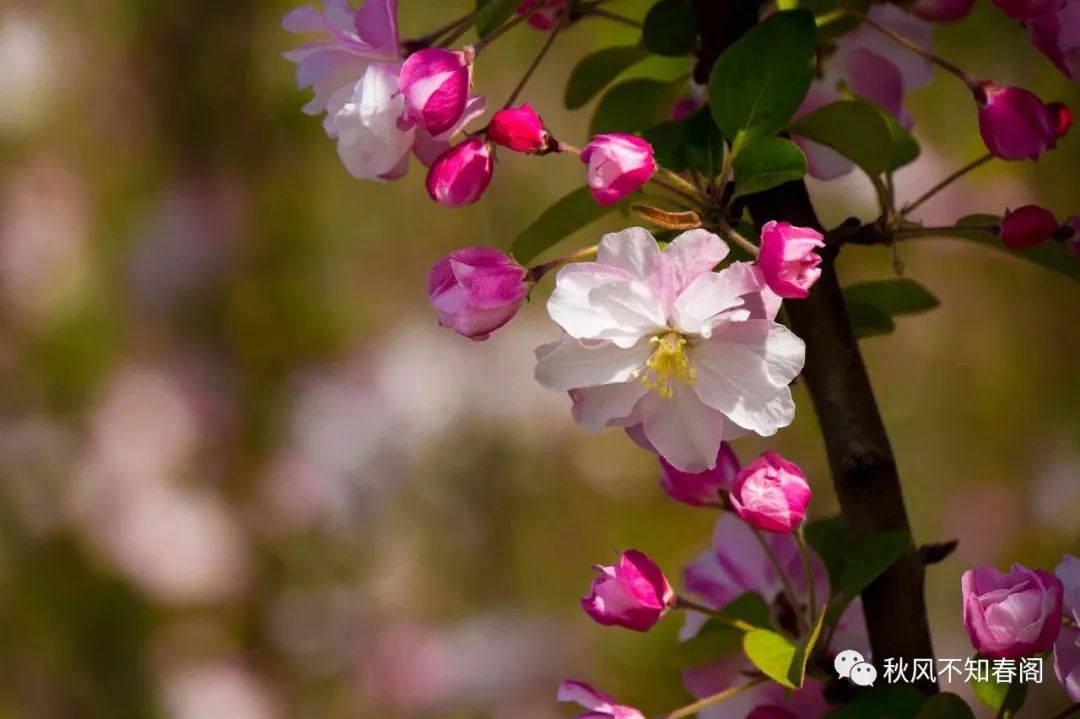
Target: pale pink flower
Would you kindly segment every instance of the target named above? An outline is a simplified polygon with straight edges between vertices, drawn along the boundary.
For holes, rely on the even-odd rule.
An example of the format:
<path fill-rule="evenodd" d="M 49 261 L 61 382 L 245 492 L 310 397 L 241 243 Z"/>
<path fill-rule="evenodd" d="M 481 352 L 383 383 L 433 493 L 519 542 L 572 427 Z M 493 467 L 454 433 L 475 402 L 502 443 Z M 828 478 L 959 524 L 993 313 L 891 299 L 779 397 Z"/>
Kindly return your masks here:
<path fill-rule="evenodd" d="M 593 580 L 588 594 L 581 598 L 581 608 L 598 624 L 610 627 L 624 627 L 639 632 L 648 632 L 675 604 L 675 592 L 661 570 L 652 559 L 641 552 L 632 549 L 619 555 L 619 563 L 610 567 L 598 564 L 593 568 L 601 574 Z"/>
<path fill-rule="evenodd" d="M 1034 45 L 1051 60 L 1065 75 L 1074 80 L 1080 80 L 1080 0 L 1071 0 L 1055 12 L 1049 12 L 1033 18 L 1027 21 Z"/>
<path fill-rule="evenodd" d="M 1060 121 L 1058 113 L 1051 109 L 1030 91 L 1016 87 L 1004 87 L 989 81 L 979 82 L 976 98 L 979 108 L 979 120 L 980 132 L 987 147 L 995 156 L 1005 160 L 1037 159 L 1044 152 L 1056 146 Z"/>
<path fill-rule="evenodd" d="M 627 134 L 613 133 L 595 136 L 581 153 L 581 160 L 588 165 L 588 182 L 593 195 L 598 203 L 605 206 L 616 203 L 637 190 L 649 181 L 656 170 L 653 147 L 643 139 Z"/>
<path fill-rule="evenodd" d="M 805 518 L 806 508 L 812 496 L 805 474 L 799 466 L 786 460 L 775 452 L 766 451 L 738 473 L 731 488 L 731 501 L 736 513 L 753 528 L 774 533 L 790 534 L 798 528 Z"/>
<path fill-rule="evenodd" d="M 963 622 L 975 649 L 989 658 L 1016 658 L 1035 655 L 1047 650 L 1053 645 L 1061 628 L 1063 588 L 1061 580 L 1044 571 L 1031 569 L 1015 563 L 1008 573 L 1001 572 L 993 567 L 987 566 L 967 570 L 962 576 Z"/>
<path fill-rule="evenodd" d="M 810 289 L 821 275 L 821 258 L 815 251 L 825 245 L 823 235 L 812 228 L 797 227 L 785 222 L 771 221 L 762 226 L 760 252 L 757 262 L 765 281 L 773 292 L 784 298 L 804 298 L 808 296 Z"/>
<path fill-rule="evenodd" d="M 482 137 L 473 137 L 451 148 L 442 154 L 430 167 L 426 181 L 426 187 L 431 198 L 437 203 L 450 207 L 457 207 L 475 203 L 480 199 L 492 180 L 494 168 L 493 147 Z"/>
<path fill-rule="evenodd" d="M 728 253 L 728 246 L 715 235 L 701 229 L 683 233 L 661 251 L 654 237 L 645 229 L 633 228 L 603 237 L 596 261 L 571 265 L 560 270 L 548 306 L 549 315 L 566 331 L 562 340 L 537 348 L 536 379 L 551 390 L 573 392 L 576 420 L 595 431 L 605 426 L 629 427 L 638 424 L 657 452 L 680 471 L 695 472 L 714 467 L 722 441 L 748 431 L 767 437 L 792 421 L 795 408 L 788 385 L 802 369 L 805 351 L 803 341 L 774 321 L 780 301 L 767 287 L 760 271 L 748 263 L 734 263 L 719 272 L 711 271 Z"/>
<path fill-rule="evenodd" d="M 367 0 L 355 11 L 346 0 L 325 0 L 323 11 L 307 5 L 291 12 L 284 19 L 284 29 L 317 38 L 283 55 L 297 64 L 298 87 L 313 87 L 316 96 L 303 109 L 310 116 L 325 113 L 324 128 L 329 137 L 337 141 L 338 154 L 349 172 L 358 179 L 395 180 L 407 173 L 410 152 L 414 152 L 423 164 L 430 164 L 447 146 L 445 141 L 458 132 L 467 121 L 483 111 L 483 97 L 473 97 L 468 100 L 467 109 L 458 123 L 436 138 L 425 130 L 399 127 L 399 119 L 405 110 L 405 97 L 400 93 L 399 78 L 402 66 L 397 25 L 397 0 Z"/>
<path fill-rule="evenodd" d="M 576 703 L 589 711 L 579 715 L 577 719 L 645 719 L 644 714 L 632 707 L 618 704 L 614 698 L 582 682 L 573 680 L 564 680 L 560 685 L 558 691 L 558 701 Z"/>

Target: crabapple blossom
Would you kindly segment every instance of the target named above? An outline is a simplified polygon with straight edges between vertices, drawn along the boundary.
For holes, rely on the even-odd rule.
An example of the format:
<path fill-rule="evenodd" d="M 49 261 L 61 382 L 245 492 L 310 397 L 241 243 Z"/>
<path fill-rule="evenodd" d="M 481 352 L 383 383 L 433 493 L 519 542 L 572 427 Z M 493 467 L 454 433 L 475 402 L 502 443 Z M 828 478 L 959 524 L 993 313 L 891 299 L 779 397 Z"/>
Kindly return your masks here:
<path fill-rule="evenodd" d="M 588 165 L 588 182 L 593 195 L 598 203 L 605 206 L 614 204 L 639 189 L 649 181 L 657 169 L 653 147 L 643 139 L 627 134 L 613 133 L 595 136 L 581 153 L 581 160 Z"/>
<path fill-rule="evenodd" d="M 436 159 L 429 169 L 426 182 L 426 187 L 431 198 L 438 203 L 451 208 L 475 203 L 480 199 L 492 180 L 494 168 L 493 149 L 490 143 L 481 137 L 473 137 L 449 149 Z"/>
<path fill-rule="evenodd" d="M 713 233 L 697 229 L 679 235 L 662 252 L 651 234 L 640 227 L 604 236 L 595 261 L 562 267 L 548 305 L 549 314 L 565 333 L 562 339 L 537 349 L 536 379 L 552 390 L 574 393 L 576 420 L 595 432 L 605 426 L 629 427 L 640 424 L 649 443 L 674 467 L 684 472 L 698 472 L 715 467 L 722 441 L 751 431 L 767 437 L 792 421 L 795 408 L 788 385 L 803 368 L 805 343 L 775 320 L 781 300 L 767 286 L 759 268 L 739 261 L 715 273 L 711 270 L 728 255 L 728 246 Z"/>
<path fill-rule="evenodd" d="M 714 468 L 695 473 L 682 472 L 668 462 L 663 457 L 659 457 L 661 487 L 673 499 L 691 506 L 714 506 L 721 502 L 723 493 L 729 490 L 740 466 L 737 457 L 729 444 L 725 441 L 721 446 Z"/>
<path fill-rule="evenodd" d="M 486 340 L 494 330 L 506 324 L 519 310 L 528 292 L 526 270 L 501 251 L 484 247 L 470 247 L 455 251 L 440 260 L 429 273 L 428 282 L 429 301 L 437 312 L 439 324 L 473 340 Z"/>
<path fill-rule="evenodd" d="M 789 534 L 795 531 L 805 518 L 806 508 L 811 498 L 811 491 L 801 468 L 785 459 L 775 452 L 766 451 L 740 471 L 734 480 L 731 490 L 731 501 L 735 511 L 745 522 L 755 529 L 784 534 Z"/>
<path fill-rule="evenodd" d="M 568 0 L 547 0 L 545 6 L 530 15 L 527 21 L 533 28 L 543 32 L 548 32 L 554 29 L 559 22 L 568 5 Z M 519 16 L 530 12 L 533 8 L 545 0 L 523 0 L 516 11 Z"/>
<path fill-rule="evenodd" d="M 825 246 L 823 234 L 811 228 L 796 227 L 784 222 L 771 221 L 762 226 L 760 252 L 756 263 L 770 289 L 783 298 L 806 298 L 812 286 L 821 275 L 821 258 L 814 250 Z"/>
<path fill-rule="evenodd" d="M 1061 580 L 1049 573 L 1015 564 L 1007 574 L 987 566 L 967 570 L 962 576 L 963 612 L 964 625 L 975 649 L 989 658 L 1017 658 L 1041 653 L 1052 646 L 1061 628 L 1063 588 Z"/>
<path fill-rule="evenodd" d="M 1050 59 L 1064 75 L 1074 80 L 1080 80 L 1080 1 L 1070 0 L 1055 11 L 1045 13 L 1026 21 L 1036 48 Z"/>
<path fill-rule="evenodd" d="M 607 626 L 619 626 L 637 631 L 645 632 L 653 627 L 675 603 L 676 595 L 660 568 L 646 555 L 633 549 L 620 555 L 618 566 L 595 565 L 595 569 L 601 574 L 593 580 L 590 593 L 581 599 L 582 608 L 597 623 Z"/>
<path fill-rule="evenodd" d="M 559 686 L 557 699 L 561 702 L 571 702 L 576 703 L 589 711 L 579 715 L 577 719 L 645 719 L 645 715 L 633 707 L 617 704 L 615 699 L 585 683 L 573 680 L 564 680 Z"/>
<path fill-rule="evenodd" d="M 1034 94 L 1024 89 L 1015 87 L 1004 87 L 992 82 L 984 81 L 977 84 L 976 99 L 979 106 L 979 120 L 980 132 L 987 147 L 995 156 L 1007 160 L 1037 159 L 1043 152 L 1057 146 L 1059 118 Z"/>
<path fill-rule="evenodd" d="M 404 107 L 399 123 L 400 128 L 406 130 L 418 125 L 422 127 L 432 136 L 441 137 L 459 127 L 468 116 L 476 114 L 474 108 L 470 108 L 470 92 L 474 52 L 471 48 L 455 51 L 439 48 L 430 48 L 416 51 L 406 59 L 401 68 L 399 80 L 400 91 L 404 99 Z"/>
<path fill-rule="evenodd" d="M 527 102 L 517 108 L 505 108 L 495 113 L 488 128 L 488 138 L 496 144 L 517 152 L 535 154 L 550 149 L 553 142 L 541 119 Z"/>
<path fill-rule="evenodd" d="M 1055 570 L 1055 574 L 1062 583 L 1064 588 L 1063 604 L 1064 612 L 1073 624 L 1063 626 L 1054 647 L 1054 667 L 1056 675 L 1072 701 L 1080 703 L 1080 625 L 1080 569 L 1080 558 L 1066 554 Z"/>
<path fill-rule="evenodd" d="M 1012 211 L 1007 211 L 1001 226 L 1001 238 L 1004 245 L 1014 250 L 1026 250 L 1052 238 L 1058 229 L 1059 225 L 1053 214 L 1044 208 L 1034 205 L 1027 205 Z"/>

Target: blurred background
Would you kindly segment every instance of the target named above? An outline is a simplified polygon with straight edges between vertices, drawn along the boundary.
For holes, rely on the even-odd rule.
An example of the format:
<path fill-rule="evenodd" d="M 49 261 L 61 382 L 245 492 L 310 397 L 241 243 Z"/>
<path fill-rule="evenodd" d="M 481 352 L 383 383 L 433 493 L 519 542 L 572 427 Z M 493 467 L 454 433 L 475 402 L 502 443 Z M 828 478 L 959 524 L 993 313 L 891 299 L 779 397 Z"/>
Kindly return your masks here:
<path fill-rule="evenodd" d="M 401 183 L 362 185 L 349 177 L 317 120 L 300 114 L 308 95 L 295 89 L 293 66 L 279 56 L 300 41 L 279 29 L 287 0 L 95 0 L 4 0 L 0 19 L 0 719 L 140 718 L 193 719 L 566 717 L 575 712 L 553 702 L 558 679 L 578 676 L 652 712 L 686 703 L 674 617 L 646 636 L 596 626 L 577 607 L 595 562 L 608 561 L 613 548 L 645 549 L 673 575 L 708 544 L 714 516 L 666 500 L 652 459 L 614 429 L 593 438 L 571 421 L 568 398 L 542 390 L 532 379 L 532 348 L 558 335 L 543 310 L 549 279 L 514 323 L 481 344 L 438 328 L 423 291 L 427 270 L 447 250 L 476 243 L 505 247 L 544 208 L 585 181 L 573 158 L 500 155 L 494 189 L 475 207 L 446 211 L 428 201 L 417 165 Z M 931 314 L 901 319 L 896 333 L 863 344 L 900 464 L 917 540 L 961 540 L 955 556 L 929 571 L 929 592 L 939 657 L 965 657 L 971 650 L 960 624 L 959 575 L 967 565 L 1015 561 L 1052 569 L 1063 551 L 1080 552 L 1080 286 L 1062 276 L 964 241 L 931 238 L 900 247 L 906 270 L 944 302 Z M 1079 211 L 1080 132 L 1035 163 L 991 164 L 926 205 L 922 218 L 933 224 L 1039 201 L 1063 218 Z M 1032 48 L 1023 30 L 983 0 L 972 15 L 935 33 L 940 52 L 972 72 L 1080 106 L 1079 92 Z M 909 99 L 924 155 L 897 178 L 907 199 L 983 152 L 965 88 L 941 75 Z M 590 111 L 567 113 L 560 102 L 568 71 L 589 50 L 637 38 L 633 29 L 590 20 L 568 31 L 524 95 L 560 137 L 582 145 Z M 814 515 L 836 511 L 820 437 L 805 389 L 796 388 L 799 417 L 769 445 L 807 468 L 815 488 Z M 524 26 L 493 46 L 477 69 L 476 86 L 496 103 L 514 86 L 544 37 Z M 868 190 L 854 177 L 812 188 L 823 219 L 873 210 Z M 401 0 L 403 36 L 416 36 L 466 12 L 468 3 Z M 892 277 L 892 257 L 885 249 L 851 248 L 841 260 L 844 282 Z M 631 221 L 615 216 L 582 231 L 560 249 L 587 244 Z M 1060 689 L 1048 685 L 1032 699 L 1032 717 L 1064 705 Z M 656 60 L 634 71 L 673 79 L 687 71 L 684 61 Z M 744 461 L 767 446 L 750 438 L 735 445 Z M 622 11 L 640 18 L 649 3 L 625 0 Z"/>

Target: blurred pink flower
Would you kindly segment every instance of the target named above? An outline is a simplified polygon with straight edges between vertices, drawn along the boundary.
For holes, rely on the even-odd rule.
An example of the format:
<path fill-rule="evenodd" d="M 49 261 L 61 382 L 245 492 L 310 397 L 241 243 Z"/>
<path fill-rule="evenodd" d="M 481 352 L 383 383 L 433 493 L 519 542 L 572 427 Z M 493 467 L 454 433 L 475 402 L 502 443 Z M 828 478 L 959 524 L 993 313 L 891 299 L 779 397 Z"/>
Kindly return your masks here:
<path fill-rule="evenodd" d="M 1052 647 L 1061 627 L 1063 586 L 1061 580 L 1046 572 L 1031 569 L 1016 563 L 1007 574 L 988 566 L 969 569 L 962 576 L 963 613 L 964 625 L 975 649 L 989 658 L 1016 658 L 1038 654 Z"/>
<path fill-rule="evenodd" d="M 647 555 L 631 549 L 620 555 L 618 566 L 594 566 L 600 575 L 593 580 L 590 593 L 581 599 L 582 608 L 597 623 L 607 626 L 618 626 L 643 632 L 652 628 L 675 603 L 676 595 L 662 571 Z"/>
<path fill-rule="evenodd" d="M 723 501 L 725 493 L 730 490 L 732 483 L 740 468 L 738 459 L 730 445 L 725 441 L 719 450 L 715 467 L 696 473 L 681 472 L 662 457 L 658 458 L 660 466 L 660 484 L 664 491 L 675 500 L 691 506 L 715 506 Z"/>
<path fill-rule="evenodd" d="M 168 719 L 207 719 L 212 716 L 232 719 L 281 719 L 284 715 L 278 701 L 257 677 L 246 667 L 240 664 L 226 661 L 222 661 L 180 669 L 170 672 L 163 678 L 163 696 Z"/>
<path fill-rule="evenodd" d="M 524 15 L 541 2 L 546 2 L 544 7 L 531 15 L 527 22 L 534 28 L 543 32 L 548 32 L 554 29 L 567 5 L 569 0 L 522 0 L 517 10 L 517 15 Z"/>
<path fill-rule="evenodd" d="M 912 7 L 912 12 L 923 20 L 934 22 L 951 22 L 961 19 L 967 15 L 974 6 L 976 0 L 917 0 Z"/>
<path fill-rule="evenodd" d="M 825 246 L 823 234 L 813 229 L 793 226 L 785 222 L 769 221 L 762 227 L 760 249 L 757 266 L 761 271 L 769 288 L 781 297 L 800 299 L 807 297 L 811 288 L 821 275 L 820 264 L 822 260 L 816 251 Z"/>
<path fill-rule="evenodd" d="M 1065 7 L 1070 0 L 993 0 L 994 4 L 1007 14 L 1012 20 L 1023 21 L 1032 20 L 1048 14 L 1052 14 Z"/>
<path fill-rule="evenodd" d="M 1070 79 L 1080 80 L 1080 0 L 1069 0 L 1066 4 L 1055 12 L 1049 12 L 1030 19 L 1027 23 L 1035 46 L 1043 53 Z"/>
<path fill-rule="evenodd" d="M 1080 558 L 1066 554 L 1055 570 L 1055 575 L 1063 583 L 1063 608 L 1066 615 L 1075 624 L 1063 626 L 1054 647 L 1054 666 L 1056 675 L 1072 701 L 1080 702 L 1080 625 L 1080 596 Z"/>
<path fill-rule="evenodd" d="M 597 432 L 601 427 L 643 425 L 644 434 L 660 455 L 682 472 L 698 472 L 715 467 L 722 440 L 749 430 L 767 437 L 792 421 L 795 411 L 788 384 L 802 370 L 804 343 L 774 320 L 780 305 L 755 266 L 737 262 L 717 272 L 711 271 L 728 253 L 727 245 L 709 231 L 695 230 L 678 235 L 663 251 L 647 230 L 634 228 L 603 237 L 596 260 L 561 268 L 547 309 L 566 334 L 560 341 L 537 348 L 536 379 L 547 388 L 574 394 L 576 420 Z"/>
<path fill-rule="evenodd" d="M 579 715 L 578 719 L 645 719 L 644 714 L 632 707 L 618 704 L 614 698 L 582 682 L 574 680 L 564 680 L 559 686 L 557 698 L 561 702 L 571 702 L 576 703 L 589 711 Z"/>
<path fill-rule="evenodd" d="M 832 708 L 824 697 L 824 685 L 814 679 L 808 677 L 802 689 L 792 692 L 773 682 L 768 682 L 739 693 L 714 706 L 697 713 L 700 719 L 822 719 Z M 686 670 L 683 677 L 685 686 L 696 698 L 704 698 L 746 683 L 748 679 L 745 672 L 752 668 L 741 654 L 711 664 Z"/>

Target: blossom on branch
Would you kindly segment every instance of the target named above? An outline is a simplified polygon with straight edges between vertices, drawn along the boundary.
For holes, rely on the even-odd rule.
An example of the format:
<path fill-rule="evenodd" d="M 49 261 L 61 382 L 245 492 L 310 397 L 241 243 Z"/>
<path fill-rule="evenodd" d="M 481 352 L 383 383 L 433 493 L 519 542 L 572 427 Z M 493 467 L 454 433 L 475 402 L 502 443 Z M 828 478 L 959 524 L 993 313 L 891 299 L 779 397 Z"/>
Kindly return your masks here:
<path fill-rule="evenodd" d="M 595 136 L 581 153 L 581 160 L 588 165 L 588 183 L 594 197 L 600 205 L 612 205 L 638 190 L 650 180 L 657 168 L 653 147 L 643 139 L 627 134 L 614 133 Z"/>
<path fill-rule="evenodd" d="M 989 566 L 968 569 L 962 576 L 963 612 L 964 625 L 975 649 L 991 659 L 1033 656 L 1049 649 L 1053 644 L 1061 628 L 1063 589 L 1062 581 L 1045 571 L 1031 569 L 1016 563 L 1007 574 Z"/>
<path fill-rule="evenodd" d="M 668 462 L 683 472 L 698 472 L 715 467 L 722 441 L 750 432 L 768 437 L 793 420 L 795 408 L 788 385 L 803 368 L 805 343 L 775 320 L 781 299 L 769 289 L 759 268 L 738 261 L 715 273 L 711 270 L 728 255 L 728 246 L 715 235 L 700 229 L 681 234 L 662 251 L 653 236 L 642 228 L 633 228 L 603 237 L 596 261 L 562 267 L 547 309 L 566 334 L 562 339 L 537 349 L 536 379 L 550 389 L 572 393 L 575 419 L 595 432 L 606 426 L 628 427 L 640 424 L 645 437 Z"/>
<path fill-rule="evenodd" d="M 631 549 L 620 555 L 619 564 L 612 566 L 595 565 L 595 569 L 601 574 L 592 581 L 590 593 L 581 599 L 582 608 L 597 623 L 607 626 L 618 626 L 643 632 L 652 628 L 676 602 L 676 594 L 661 570 L 647 555 Z"/>
<path fill-rule="evenodd" d="M 506 324 L 519 310 L 527 294 L 526 270 L 501 251 L 485 247 L 469 247 L 451 253 L 439 261 L 429 273 L 428 282 L 429 301 L 437 312 L 439 324 L 473 340 L 486 340 L 494 330 Z"/>

